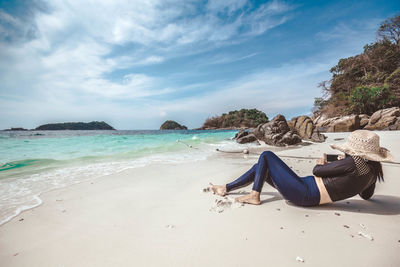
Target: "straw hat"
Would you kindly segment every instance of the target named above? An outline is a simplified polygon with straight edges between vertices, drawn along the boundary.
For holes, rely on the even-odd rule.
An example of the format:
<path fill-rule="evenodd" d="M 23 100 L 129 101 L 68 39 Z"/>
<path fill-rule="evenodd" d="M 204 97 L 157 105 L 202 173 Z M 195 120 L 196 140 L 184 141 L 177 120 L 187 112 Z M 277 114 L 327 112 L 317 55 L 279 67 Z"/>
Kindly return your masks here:
<path fill-rule="evenodd" d="M 379 136 L 375 133 L 371 131 L 367 130 L 356 130 L 351 133 L 347 139 L 346 143 L 339 145 L 332 144 L 331 147 L 352 156 L 358 156 L 365 159 L 375 161 L 394 161 L 393 157 L 386 148 L 380 147 L 379 142 Z"/>

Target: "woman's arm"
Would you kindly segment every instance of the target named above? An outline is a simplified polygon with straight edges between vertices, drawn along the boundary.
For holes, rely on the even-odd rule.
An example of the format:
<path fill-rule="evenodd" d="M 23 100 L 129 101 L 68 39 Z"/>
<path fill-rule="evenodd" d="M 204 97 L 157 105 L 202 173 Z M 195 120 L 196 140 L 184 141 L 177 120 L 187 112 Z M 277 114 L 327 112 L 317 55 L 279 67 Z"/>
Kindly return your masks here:
<path fill-rule="evenodd" d="M 360 196 L 361 197 L 366 200 L 370 199 L 374 193 L 375 185 L 377 183 L 374 183 L 372 184 L 359 194 Z"/>
<path fill-rule="evenodd" d="M 321 165 L 321 161 L 317 161 L 317 165 L 314 167 L 313 172 L 314 175 L 320 177 L 324 178 L 325 177 L 330 177 L 339 176 L 344 174 L 349 173 L 355 170 L 355 165 L 354 161 L 352 157 L 346 157 L 346 158 Z"/>

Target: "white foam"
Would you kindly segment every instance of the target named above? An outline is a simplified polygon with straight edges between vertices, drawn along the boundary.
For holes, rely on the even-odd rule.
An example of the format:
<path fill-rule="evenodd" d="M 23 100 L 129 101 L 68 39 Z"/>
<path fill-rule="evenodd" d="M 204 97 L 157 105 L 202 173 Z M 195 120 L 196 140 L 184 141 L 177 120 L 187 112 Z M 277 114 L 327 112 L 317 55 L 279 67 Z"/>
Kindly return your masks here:
<path fill-rule="evenodd" d="M 82 182 L 87 181 L 100 177 L 120 172 L 129 169 L 143 167 L 151 163 L 170 163 L 172 164 L 204 160 L 215 152 L 214 144 L 207 144 L 198 149 L 190 148 L 181 152 L 152 155 L 132 160 L 122 160 L 111 162 L 93 163 L 86 165 L 65 167 L 24 177 L 2 179 L 0 189 L 0 226 L 18 215 L 23 211 L 39 206 L 43 202 L 40 198 L 40 194 L 55 189 Z M 223 142 L 221 146 L 227 146 L 228 144 Z"/>

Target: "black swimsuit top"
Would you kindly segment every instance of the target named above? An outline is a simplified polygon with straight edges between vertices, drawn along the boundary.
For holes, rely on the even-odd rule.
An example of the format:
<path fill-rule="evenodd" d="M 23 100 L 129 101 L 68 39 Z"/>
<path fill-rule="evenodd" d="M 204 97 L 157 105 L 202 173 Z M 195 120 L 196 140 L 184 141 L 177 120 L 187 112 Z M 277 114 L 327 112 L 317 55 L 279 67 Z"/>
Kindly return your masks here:
<path fill-rule="evenodd" d="M 313 174 L 318 177 L 321 177 L 329 195 L 332 201 L 336 201 L 346 199 L 359 194 L 364 199 L 368 199 L 373 195 L 377 178 L 374 174 L 370 166 L 361 158 L 357 156 L 347 156 L 346 158 L 328 163 L 323 165 L 316 165 L 313 170 Z"/>

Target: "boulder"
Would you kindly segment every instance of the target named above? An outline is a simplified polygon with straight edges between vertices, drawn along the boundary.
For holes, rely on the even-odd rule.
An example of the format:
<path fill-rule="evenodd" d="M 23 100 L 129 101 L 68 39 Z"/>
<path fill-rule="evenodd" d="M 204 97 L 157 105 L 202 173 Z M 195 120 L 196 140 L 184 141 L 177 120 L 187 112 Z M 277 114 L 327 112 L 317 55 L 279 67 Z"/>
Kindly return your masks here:
<path fill-rule="evenodd" d="M 258 125 L 258 127 L 254 130 L 254 134 L 256 138 L 263 141 L 267 144 L 277 146 L 293 145 L 301 142 L 301 138 L 298 134 L 293 131 L 291 131 L 288 125 L 284 116 L 279 114 L 273 118 L 270 122 L 263 124 Z"/>
<path fill-rule="evenodd" d="M 321 121 L 321 120 L 315 125 L 315 129 L 319 132 L 350 132 L 355 130 L 360 129 L 360 117 L 357 115 L 346 115 L 348 116 L 344 116 L 340 117 L 341 116 L 329 118 Z"/>
<path fill-rule="evenodd" d="M 383 129 L 384 130 L 400 130 L 400 118 L 398 117 L 395 123 Z"/>
<path fill-rule="evenodd" d="M 296 132 L 301 138 L 306 140 L 310 140 L 314 142 L 324 142 L 326 138 L 326 136 L 322 134 L 320 134 L 318 130 L 315 129 L 315 126 L 313 120 L 307 116 L 297 116 L 299 117 L 292 118 L 288 123 L 289 126 L 291 130 Z"/>
<path fill-rule="evenodd" d="M 360 119 L 360 129 L 363 129 L 369 122 L 370 116 L 369 116 L 366 114 L 361 114 L 359 115 Z"/>
<path fill-rule="evenodd" d="M 338 117 L 334 117 L 326 119 L 327 120 L 319 121 L 315 126 L 315 128 L 317 132 L 350 132 L 355 130 L 360 129 L 360 117 L 357 115 L 347 115 L 349 116 Z"/>
<path fill-rule="evenodd" d="M 234 139 L 238 139 L 242 137 L 246 136 L 250 133 L 249 132 L 242 129 L 237 133 L 236 132 Z"/>
<path fill-rule="evenodd" d="M 254 134 L 250 133 L 251 134 L 248 134 L 237 139 L 235 140 L 239 143 L 242 144 L 247 143 L 254 142 L 258 141 Z"/>
<path fill-rule="evenodd" d="M 312 134 L 314 129 L 314 125 L 312 120 L 307 116 L 299 116 L 291 119 L 288 123 L 289 128 L 294 131 L 296 131 L 299 136 L 304 139 L 311 139 Z"/>
<path fill-rule="evenodd" d="M 293 131 L 287 131 L 282 137 L 279 142 L 286 145 L 294 145 L 298 143 L 302 142 L 302 140 L 300 136 L 296 133 Z"/>
<path fill-rule="evenodd" d="M 327 137 L 323 134 L 322 135 L 319 131 L 315 130 L 312 134 L 310 140 L 314 142 L 324 142 Z"/>
<path fill-rule="evenodd" d="M 319 123 L 324 121 L 328 119 L 329 117 L 324 113 L 317 115 L 313 115 L 312 119 L 314 124 L 315 125 L 319 124 Z"/>
<path fill-rule="evenodd" d="M 400 108 L 398 107 L 394 107 L 390 108 L 379 110 L 372 114 L 369 121 L 368 125 L 365 126 L 365 129 L 372 130 L 382 130 L 388 128 L 389 128 L 389 126 L 397 124 L 397 121 L 400 120 Z"/>
<path fill-rule="evenodd" d="M 319 120 L 316 122 L 315 123 L 315 129 L 319 132 L 327 132 L 329 128 L 332 123 L 340 118 L 341 117 L 331 117 L 333 118 L 328 118 L 324 120 Z"/>
<path fill-rule="evenodd" d="M 351 132 L 355 130 L 360 129 L 360 117 L 357 115 L 350 115 L 342 117 L 341 117 L 331 123 L 328 129 L 328 132 Z"/>

